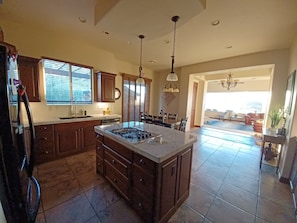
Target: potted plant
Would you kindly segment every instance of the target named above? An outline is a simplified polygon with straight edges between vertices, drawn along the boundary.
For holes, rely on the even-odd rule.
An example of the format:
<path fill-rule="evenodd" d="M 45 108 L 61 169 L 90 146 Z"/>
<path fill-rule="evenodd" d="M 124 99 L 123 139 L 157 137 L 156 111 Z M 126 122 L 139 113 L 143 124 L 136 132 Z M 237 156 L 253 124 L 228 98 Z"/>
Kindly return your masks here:
<path fill-rule="evenodd" d="M 278 106 L 273 108 L 272 108 L 268 115 L 269 115 L 269 116 L 271 120 L 271 128 L 273 129 L 277 128 L 277 127 L 279 123 L 283 118 L 284 112 L 284 110 Z"/>

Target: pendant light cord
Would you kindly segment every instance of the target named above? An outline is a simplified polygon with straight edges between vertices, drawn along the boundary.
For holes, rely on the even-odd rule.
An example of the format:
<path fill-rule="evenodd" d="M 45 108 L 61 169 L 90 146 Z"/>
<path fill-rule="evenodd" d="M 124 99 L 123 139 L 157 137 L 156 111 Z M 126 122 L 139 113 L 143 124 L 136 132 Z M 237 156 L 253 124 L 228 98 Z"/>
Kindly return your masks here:
<path fill-rule="evenodd" d="M 173 45 L 173 49 L 171 59 L 172 57 L 171 72 L 172 73 L 174 73 L 174 58 L 175 52 L 176 36 L 176 22 L 178 21 L 179 17 L 180 16 L 173 16 L 171 20 L 174 22 L 174 32 Z"/>
<path fill-rule="evenodd" d="M 144 37 L 144 35 L 139 35 L 140 40 L 141 39 L 140 54 L 140 61 L 139 65 L 140 63 L 139 68 L 139 76 L 141 79 L 142 75 L 142 41 Z"/>

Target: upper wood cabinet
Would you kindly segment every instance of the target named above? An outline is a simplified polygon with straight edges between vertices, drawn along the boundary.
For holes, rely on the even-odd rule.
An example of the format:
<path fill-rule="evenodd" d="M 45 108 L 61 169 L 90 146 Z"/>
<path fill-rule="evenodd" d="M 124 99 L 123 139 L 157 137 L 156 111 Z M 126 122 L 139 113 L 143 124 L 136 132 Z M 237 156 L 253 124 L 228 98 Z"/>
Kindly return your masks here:
<path fill-rule="evenodd" d="M 115 76 L 117 75 L 113 74 L 104 72 L 98 72 L 95 74 L 94 81 L 94 86 L 95 92 L 94 97 L 95 95 L 95 101 L 100 102 L 115 102 Z"/>
<path fill-rule="evenodd" d="M 19 77 L 22 82 L 22 84 L 26 87 L 26 91 L 28 96 L 29 101 L 34 102 L 40 102 L 39 85 L 39 59 L 28 57 L 22 56 L 18 56 L 18 63 Z"/>

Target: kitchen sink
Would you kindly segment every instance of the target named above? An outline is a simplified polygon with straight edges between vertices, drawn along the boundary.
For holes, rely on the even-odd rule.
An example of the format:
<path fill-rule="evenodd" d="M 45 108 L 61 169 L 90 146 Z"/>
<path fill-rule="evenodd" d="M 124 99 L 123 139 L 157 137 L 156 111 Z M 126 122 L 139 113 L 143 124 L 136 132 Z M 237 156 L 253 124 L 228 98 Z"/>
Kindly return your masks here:
<path fill-rule="evenodd" d="M 59 117 L 59 119 L 71 119 L 84 118 L 93 117 L 89 115 L 84 115 L 82 116 L 73 116 Z"/>

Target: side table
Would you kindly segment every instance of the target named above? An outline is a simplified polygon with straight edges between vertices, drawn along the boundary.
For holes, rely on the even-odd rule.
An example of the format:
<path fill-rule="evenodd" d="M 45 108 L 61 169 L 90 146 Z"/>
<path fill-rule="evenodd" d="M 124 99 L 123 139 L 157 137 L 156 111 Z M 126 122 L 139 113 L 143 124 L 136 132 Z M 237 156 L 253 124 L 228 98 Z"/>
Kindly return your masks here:
<path fill-rule="evenodd" d="M 278 155 L 276 169 L 276 173 L 278 172 L 280 160 L 281 159 L 282 149 L 284 144 L 286 140 L 286 137 L 281 135 L 278 135 L 274 132 L 269 129 L 263 128 L 263 129 L 262 133 L 263 139 L 261 150 L 260 167 L 261 170 L 263 156 L 265 149 L 265 144 L 266 142 L 275 144 L 280 145 L 281 145 L 281 147 Z"/>

